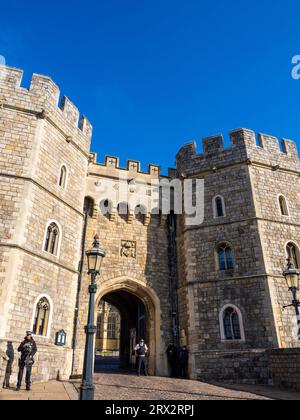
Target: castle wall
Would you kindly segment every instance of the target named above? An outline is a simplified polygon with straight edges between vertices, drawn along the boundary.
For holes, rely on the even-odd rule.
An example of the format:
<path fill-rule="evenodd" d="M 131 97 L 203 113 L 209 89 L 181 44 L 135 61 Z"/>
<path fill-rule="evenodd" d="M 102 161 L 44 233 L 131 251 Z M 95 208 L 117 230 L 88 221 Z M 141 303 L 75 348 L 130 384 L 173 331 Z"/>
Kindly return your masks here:
<path fill-rule="evenodd" d="M 106 251 L 106 256 L 103 261 L 100 275 L 98 281 L 99 286 L 105 295 L 105 291 L 114 280 L 122 287 L 129 286 L 134 294 L 138 293 L 138 297 L 142 298 L 145 304 L 151 306 L 154 302 L 147 301 L 148 297 L 140 288 L 138 284 L 157 296 L 160 305 L 159 320 L 159 326 L 154 319 L 150 320 L 156 332 L 156 338 L 154 342 L 147 343 L 153 355 L 159 349 L 155 357 L 157 361 L 155 366 L 152 366 L 152 371 L 162 375 L 168 373 L 166 363 L 166 349 L 172 339 L 172 327 L 169 282 L 168 247 L 168 236 L 166 219 L 151 215 L 149 210 L 142 219 L 134 214 L 135 194 L 138 194 L 138 189 L 151 188 L 151 181 L 154 177 L 158 182 L 159 178 L 159 168 L 153 172 L 154 165 L 150 166 L 148 173 L 140 172 L 138 162 L 134 172 L 130 169 L 133 162 L 129 162 L 127 168 L 123 169 L 119 168 L 117 159 L 114 164 L 108 163 L 115 159 L 107 157 L 105 165 L 96 164 L 95 160 L 90 163 L 86 191 L 86 195 L 94 200 L 94 212 L 93 217 L 89 218 L 86 246 L 91 247 L 95 234 L 99 235 L 101 247 Z M 87 320 L 89 276 L 85 275 L 82 284 L 79 311 L 79 320 L 75 370 L 75 374 L 81 373 L 84 342 L 85 344 L 84 327 Z M 100 203 L 106 200 L 110 189 L 121 189 L 122 184 L 131 191 L 129 195 L 131 202 L 129 201 L 130 210 L 128 215 L 119 215 L 117 207 L 118 203 L 123 201 L 117 195 L 110 215 L 103 215 L 100 210 Z M 123 242 L 129 242 L 133 247 L 128 255 L 122 253 L 122 246 Z M 137 282 L 136 290 L 132 289 L 132 280 Z M 136 183 L 133 191 L 131 181 L 135 179 Z M 104 187 L 108 181 L 109 190 Z M 85 264 L 84 273 L 88 270 Z"/>
<path fill-rule="evenodd" d="M 299 356 L 300 352 L 299 348 L 294 348 L 290 349 L 276 349 L 268 352 L 269 364 L 272 372 L 272 376 L 273 380 L 275 386 L 283 388 L 288 388 L 299 392 L 300 386 L 300 376 L 299 367 L 300 363 Z"/>
<path fill-rule="evenodd" d="M 253 180 L 255 197 L 260 234 L 264 250 L 266 267 L 273 296 L 273 308 L 279 341 L 281 347 L 299 347 L 299 341 L 297 335 L 297 329 L 295 313 L 293 308 L 283 310 L 283 306 L 291 304 L 291 293 L 287 290 L 287 286 L 285 280 L 282 275 L 283 269 L 287 265 L 286 243 L 293 242 L 297 247 L 299 243 L 300 228 L 299 221 L 300 216 L 299 199 L 300 190 L 299 173 L 293 173 L 283 168 L 275 170 L 270 167 L 264 167 L 254 164 L 251 167 L 251 176 Z M 280 210 L 278 197 L 282 193 L 286 199 L 290 216 L 283 216 Z"/>
<path fill-rule="evenodd" d="M 120 168 L 118 158 L 107 156 L 104 164 L 98 164 L 96 154 L 90 154 L 92 127 L 85 117 L 80 118 L 78 109 L 64 96 L 59 104 L 60 90 L 50 78 L 34 74 L 28 89 L 21 87 L 22 71 L 0 66 L 0 339 L 0 350 L 5 352 L 8 345 L 13 354 L 13 381 L 17 372 L 17 347 L 27 329 L 32 328 L 35 305 L 39 297 L 48 297 L 51 308 L 51 327 L 45 337 L 37 337 L 39 350 L 34 371 L 34 380 L 65 378 L 82 372 L 85 339 L 84 328 L 87 320 L 89 279 L 85 257 L 78 306 L 77 295 L 84 215 L 83 211 L 84 197 L 93 199 L 93 210 L 88 220 L 85 248 L 90 248 L 96 233 L 106 253 L 98 283 L 97 304 L 106 293 L 123 289 L 143 300 L 147 311 L 152 369 L 156 374 L 167 375 L 166 349 L 172 340 L 174 294 L 170 288 L 175 270 L 170 270 L 169 235 L 166 215 L 153 214 L 152 210 L 159 207 L 159 181 L 170 179 L 162 176 L 159 165 L 149 165 L 148 172 L 142 172 L 140 162 L 130 160 L 125 168 Z M 295 142 L 283 139 L 281 147 L 277 138 L 269 135 L 257 135 L 250 130 L 241 129 L 230 132 L 231 146 L 226 149 L 221 134 L 203 140 L 203 152 L 199 154 L 195 143 L 185 144 L 177 154 L 177 169 L 169 172 L 171 178 L 204 180 L 204 222 L 195 226 L 187 225 L 184 214 L 178 217 L 177 242 L 179 325 L 181 344 L 188 344 L 190 352 L 190 377 L 203 380 L 267 382 L 271 379 L 265 350 L 274 348 L 299 347 L 293 309 L 281 309 L 292 301 L 281 272 L 286 264 L 286 243 L 293 242 L 299 247 L 299 223 L 300 165 Z M 238 307 L 242 320 L 242 341 L 227 341 L 220 333 L 220 310 L 228 304 Z M 44 251 L 45 230 L 48 222 L 53 220 L 57 222 L 61 230 L 60 251 L 56 257 Z M 219 270 L 216 252 L 219 243 L 226 243 L 233 249 L 234 269 Z M 223 196 L 226 211 L 223 217 L 216 218 L 213 209 L 213 200 L 218 195 Z M 63 329 L 67 334 L 67 345 L 61 348 L 54 345 L 56 332 Z M 279 194 L 286 196 L 289 216 L 281 216 L 278 201 Z M 67 185 L 65 189 L 59 186 L 59 173 L 64 164 L 67 169 Z M 73 329 L 78 309 L 78 322 L 73 366 Z M 129 214 L 121 215 L 117 205 L 124 201 L 129 204 Z M 111 207 L 109 216 L 102 214 L 100 206 L 107 199 Z M 136 216 L 135 207 L 140 204 L 147 209 L 143 216 Z"/>
<path fill-rule="evenodd" d="M 253 131 L 241 129 L 231 133 L 232 147 L 225 149 L 221 134 L 203 140 L 203 154 L 198 154 L 195 143 L 186 144 L 178 153 L 177 164 L 179 174 L 185 179 L 193 178 L 204 179 L 204 200 L 205 216 L 204 223 L 198 226 L 184 226 L 184 218 L 180 224 L 181 235 L 179 239 L 178 250 L 180 256 L 179 273 L 180 285 L 179 296 L 181 318 L 180 322 L 192 353 L 190 370 L 194 378 L 224 380 L 240 380 L 267 382 L 270 376 L 266 362 L 265 349 L 296 344 L 292 337 L 295 320 L 292 310 L 282 313 L 282 305 L 290 303 L 291 298 L 285 284 L 282 272 L 286 264 L 285 243 L 290 240 L 296 241 L 298 230 L 297 223 L 298 217 L 297 202 L 299 185 L 299 161 L 296 147 L 293 142 L 284 139 L 281 151 L 277 138 L 260 134 L 258 144 Z M 234 305 L 241 310 L 246 341 L 238 342 L 222 341 L 219 314 L 222 308 L 228 304 Z M 215 247 L 222 242 L 231 245 L 234 257 L 234 270 L 219 271 Z M 279 209 L 277 195 L 285 191 L 289 184 L 287 197 L 291 212 L 290 220 L 278 215 Z M 225 200 L 226 215 L 215 220 L 213 210 L 213 198 L 220 194 Z"/>
<path fill-rule="evenodd" d="M 88 162 L 91 132 L 91 125 L 84 117 L 79 123 L 79 112 L 66 97 L 58 107 L 60 91 L 49 77 L 33 75 L 29 90 L 21 87 L 22 71 L 0 67 L 0 89 L 1 107 L 0 111 L 1 155 L 0 159 L 1 229 L 0 256 L 1 264 L 0 313 L 0 345 L 2 350 L 6 350 L 7 343 L 11 341 L 14 352 L 14 360 L 12 381 L 16 380 L 18 354 L 16 350 L 26 331 L 33 328 L 35 308 L 39 298 L 46 296 L 50 304 L 50 327 L 45 337 L 36 337 L 38 347 L 37 362 L 33 369 L 34 380 L 56 379 L 59 372 L 61 377 L 68 378 L 71 372 L 73 323 L 77 288 L 79 255 L 83 215 L 84 188 Z M 60 251 L 56 257 L 44 251 L 44 242 L 47 223 L 55 219 L 61 230 Z M 67 345 L 63 348 L 55 347 L 55 337 L 57 332 L 63 329 L 67 332 Z M 67 167 L 68 173 L 66 190 L 59 186 L 59 178 L 62 165 Z"/>

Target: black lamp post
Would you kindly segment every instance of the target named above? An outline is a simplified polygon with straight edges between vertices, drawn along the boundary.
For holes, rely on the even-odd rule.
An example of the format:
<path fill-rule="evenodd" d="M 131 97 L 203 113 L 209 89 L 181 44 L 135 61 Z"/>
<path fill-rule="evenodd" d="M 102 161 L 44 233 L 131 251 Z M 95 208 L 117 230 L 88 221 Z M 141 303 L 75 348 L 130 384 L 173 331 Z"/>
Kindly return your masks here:
<path fill-rule="evenodd" d="M 284 309 L 290 307 L 294 307 L 296 312 L 298 328 L 298 339 L 300 339 L 300 319 L 299 312 L 300 302 L 297 298 L 297 292 L 299 291 L 300 283 L 300 274 L 299 270 L 296 269 L 290 258 L 289 257 L 288 262 L 287 269 L 285 270 L 283 274 L 286 280 L 288 287 L 289 291 L 291 291 L 293 296 L 292 304 L 290 305 L 284 306 Z"/>
<path fill-rule="evenodd" d="M 80 400 L 94 400 L 93 370 L 94 364 L 94 336 L 97 329 L 94 324 L 95 302 L 95 295 L 97 291 L 96 277 L 100 274 L 100 270 L 102 261 L 105 256 L 105 252 L 100 248 L 99 237 L 95 236 L 92 249 L 86 252 L 88 263 L 88 272 L 91 276 L 91 284 L 89 287 L 89 296 L 90 294 L 89 302 L 88 325 L 85 327 L 86 339 L 82 384 L 80 390 Z"/>

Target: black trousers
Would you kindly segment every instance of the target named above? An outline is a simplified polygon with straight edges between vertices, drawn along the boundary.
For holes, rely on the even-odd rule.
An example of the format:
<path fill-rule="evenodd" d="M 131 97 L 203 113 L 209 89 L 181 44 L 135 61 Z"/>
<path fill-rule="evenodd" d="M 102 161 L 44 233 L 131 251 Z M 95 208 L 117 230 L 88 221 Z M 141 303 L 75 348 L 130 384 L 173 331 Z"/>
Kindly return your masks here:
<path fill-rule="evenodd" d="M 12 372 L 8 371 L 10 372 L 6 371 L 3 383 L 3 388 L 5 389 L 9 389 L 10 387 L 10 379 Z"/>
<path fill-rule="evenodd" d="M 171 370 L 171 374 L 173 378 L 176 378 L 178 375 L 178 368 L 177 361 L 171 360 L 173 361 L 168 362 L 170 363 Z"/>
<path fill-rule="evenodd" d="M 147 368 L 147 359 L 148 358 L 144 357 L 139 356 L 138 359 L 138 375 L 141 375 L 142 371 L 142 367 L 144 371 L 144 373 L 147 377 L 148 373 Z"/>
<path fill-rule="evenodd" d="M 31 379 L 32 369 L 32 365 L 24 366 L 26 365 L 21 365 L 19 368 L 18 380 L 18 384 L 17 387 L 20 388 L 21 388 L 23 379 L 24 371 L 26 368 L 26 376 L 25 378 L 26 388 L 29 389 L 31 385 Z"/>

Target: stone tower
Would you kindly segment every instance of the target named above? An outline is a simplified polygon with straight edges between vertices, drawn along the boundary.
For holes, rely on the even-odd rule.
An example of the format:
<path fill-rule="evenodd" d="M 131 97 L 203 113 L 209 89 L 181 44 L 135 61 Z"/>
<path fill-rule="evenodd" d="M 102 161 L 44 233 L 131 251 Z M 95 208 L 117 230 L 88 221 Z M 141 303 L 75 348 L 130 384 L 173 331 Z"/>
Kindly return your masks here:
<path fill-rule="evenodd" d="M 83 219 L 84 192 L 87 172 L 92 127 L 84 116 L 79 123 L 79 111 L 65 96 L 58 107 L 60 91 L 50 78 L 33 74 L 29 90 L 21 87 L 22 71 L 0 66 L 0 128 L 1 146 L 0 161 L 1 175 L 0 190 L 1 198 L 0 251 L 1 270 L 0 279 L 0 348 L 6 352 L 7 342 L 14 351 L 14 373 L 17 368 L 17 359 L 16 346 L 25 335 L 26 330 L 32 329 L 38 315 L 43 336 L 37 336 L 39 351 L 34 369 L 35 380 L 44 380 L 56 378 L 59 372 L 61 377 L 69 378 L 71 368 L 73 324 L 76 299 L 79 254 Z M 52 223 L 57 229 L 53 234 L 60 236 L 55 249 L 46 252 L 47 230 Z M 54 346 L 56 333 L 63 329 L 67 336 L 66 347 Z M 47 316 L 47 327 L 43 320 L 43 315 Z M 41 306 L 38 314 L 37 306 Z"/>
<path fill-rule="evenodd" d="M 288 254 L 287 244 L 295 244 L 295 263 L 300 264 L 298 247 L 300 210 L 299 203 L 300 184 L 299 180 L 300 166 L 296 145 L 293 141 L 283 140 L 281 149 L 277 138 L 266 135 L 259 135 L 258 142 L 255 133 L 249 130 L 241 129 L 231 133 L 231 147 L 226 149 L 221 134 L 203 140 L 203 154 L 197 154 L 196 143 L 189 143 L 180 150 L 177 157 L 178 174 L 184 179 L 203 178 L 205 191 L 204 206 L 205 211 L 204 224 L 197 226 L 186 226 L 182 217 L 178 239 L 180 326 L 185 330 L 191 353 L 191 376 L 204 380 L 249 381 L 267 382 L 269 378 L 267 349 L 299 346 L 294 309 L 281 309 L 292 301 L 282 274 Z M 233 328 L 239 317 L 239 323 L 235 337 L 230 336 L 230 313 L 226 316 L 227 308 L 234 315 Z M 227 267 L 224 263 L 222 252 L 231 256 Z M 279 202 L 284 197 L 284 203 Z"/>

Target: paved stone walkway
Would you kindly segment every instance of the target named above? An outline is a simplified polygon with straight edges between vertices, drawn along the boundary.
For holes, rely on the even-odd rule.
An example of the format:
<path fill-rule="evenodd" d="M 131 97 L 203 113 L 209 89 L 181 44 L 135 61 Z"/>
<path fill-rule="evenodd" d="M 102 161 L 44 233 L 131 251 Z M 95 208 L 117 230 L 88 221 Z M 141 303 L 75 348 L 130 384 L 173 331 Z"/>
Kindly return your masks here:
<path fill-rule="evenodd" d="M 151 400 L 155 401 L 172 400 L 278 400 L 300 400 L 300 393 L 281 390 L 272 387 L 264 386 L 250 386 L 244 385 L 238 386 L 211 385 L 195 381 L 188 381 L 177 379 L 154 377 L 144 377 L 138 378 L 138 376 L 117 374 L 102 373 L 95 375 L 95 399 L 100 400 L 110 400 L 114 401 L 127 400 Z M 75 383 L 76 387 L 79 388 L 80 383 Z"/>

